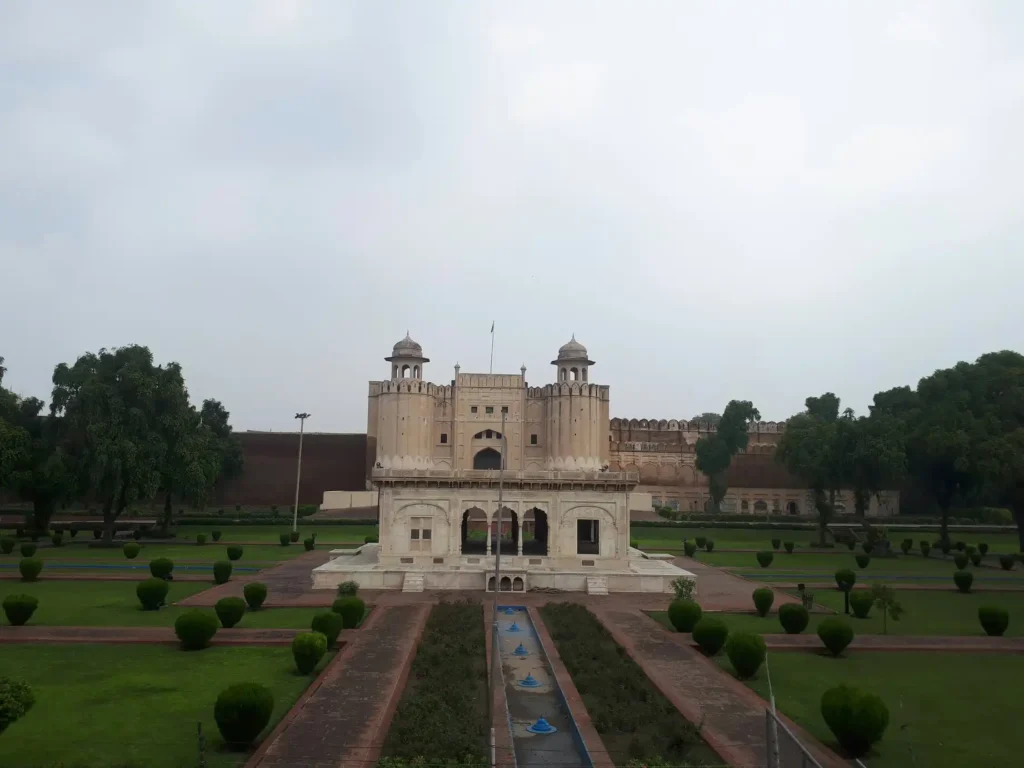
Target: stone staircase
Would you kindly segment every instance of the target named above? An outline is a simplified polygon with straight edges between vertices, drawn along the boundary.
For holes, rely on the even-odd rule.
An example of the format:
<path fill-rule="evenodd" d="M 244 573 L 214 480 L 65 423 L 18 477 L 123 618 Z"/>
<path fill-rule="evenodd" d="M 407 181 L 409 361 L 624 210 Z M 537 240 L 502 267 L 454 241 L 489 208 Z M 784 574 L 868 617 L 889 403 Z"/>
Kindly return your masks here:
<path fill-rule="evenodd" d="M 424 579 L 422 574 L 409 572 L 404 576 L 402 592 L 424 592 Z"/>
<path fill-rule="evenodd" d="M 607 578 L 603 576 L 588 576 L 586 580 L 586 590 L 589 595 L 608 595 L 608 591 Z"/>

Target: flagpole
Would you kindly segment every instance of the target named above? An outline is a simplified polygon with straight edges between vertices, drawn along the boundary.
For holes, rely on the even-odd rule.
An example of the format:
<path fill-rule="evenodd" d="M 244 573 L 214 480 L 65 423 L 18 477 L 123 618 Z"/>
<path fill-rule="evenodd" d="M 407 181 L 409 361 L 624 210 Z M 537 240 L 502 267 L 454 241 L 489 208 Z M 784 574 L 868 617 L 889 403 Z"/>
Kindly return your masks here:
<path fill-rule="evenodd" d="M 493 374 L 493 362 L 494 340 L 494 333 L 495 325 L 492 320 L 492 326 L 491 333 L 492 337 L 491 344 L 490 358 L 489 373 Z"/>

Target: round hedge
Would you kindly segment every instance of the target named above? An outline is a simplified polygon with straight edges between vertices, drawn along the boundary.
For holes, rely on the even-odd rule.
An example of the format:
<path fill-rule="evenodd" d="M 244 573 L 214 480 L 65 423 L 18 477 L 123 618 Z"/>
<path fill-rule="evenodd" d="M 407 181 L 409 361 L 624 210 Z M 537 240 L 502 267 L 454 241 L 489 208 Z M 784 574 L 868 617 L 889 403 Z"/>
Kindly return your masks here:
<path fill-rule="evenodd" d="M 32 542 L 23 542 L 19 547 L 22 557 L 29 558 L 34 556 L 37 550 L 37 545 Z"/>
<path fill-rule="evenodd" d="M 796 545 L 793 541 L 784 541 L 784 547 L 787 553 L 792 554 Z"/>
<path fill-rule="evenodd" d="M 869 541 L 865 541 L 862 545 L 862 550 L 865 555 L 870 555 L 873 550 L 873 543 Z"/>
<path fill-rule="evenodd" d="M 40 558 L 32 557 L 24 557 L 19 564 L 19 570 L 23 581 L 28 582 L 32 582 L 37 581 L 43 567 L 43 562 Z"/>
<path fill-rule="evenodd" d="M 731 635 L 725 645 L 726 654 L 736 673 L 740 679 L 747 679 L 756 674 L 766 657 L 766 645 L 761 635 L 745 632 L 740 632 Z"/>
<path fill-rule="evenodd" d="M 230 580 L 232 570 L 232 562 L 225 560 L 214 562 L 213 571 L 215 584 L 223 584 Z"/>
<path fill-rule="evenodd" d="M 227 556 L 229 560 L 233 561 L 237 561 L 242 557 L 243 551 L 242 546 L 236 545 L 231 545 L 226 547 Z"/>
<path fill-rule="evenodd" d="M 200 546 L 205 545 L 206 541 L 206 535 L 202 533 L 198 533 L 196 537 L 196 544 Z"/>
<path fill-rule="evenodd" d="M 339 597 L 350 596 L 355 596 L 359 590 L 359 585 L 357 582 L 349 580 L 340 583 L 337 588 L 337 594 Z"/>
<path fill-rule="evenodd" d="M 850 605 L 856 618 L 863 619 L 868 618 L 873 604 L 872 594 L 865 590 L 851 592 L 850 597 Z"/>
<path fill-rule="evenodd" d="M 290 542 L 294 543 L 299 541 L 300 535 L 298 531 L 293 531 L 289 533 Z"/>
<path fill-rule="evenodd" d="M 246 611 L 246 603 L 242 598 L 236 597 L 226 597 L 218 600 L 214 607 L 215 612 L 222 626 L 227 629 L 232 628 L 240 622 Z"/>
<path fill-rule="evenodd" d="M 331 610 L 325 610 L 315 614 L 312 620 L 311 626 L 311 630 L 319 633 L 325 636 L 328 648 L 333 648 L 339 635 L 343 629 L 344 623 L 341 615 Z"/>
<path fill-rule="evenodd" d="M 999 560 L 1001 567 L 1005 570 L 1009 571 L 1013 569 L 1015 563 L 1015 559 L 1013 555 L 1005 555 L 1000 555 Z"/>
<path fill-rule="evenodd" d="M 697 546 L 694 542 L 686 541 L 684 543 L 684 550 L 685 554 L 689 557 L 693 557 L 697 550 Z"/>
<path fill-rule="evenodd" d="M 158 610 L 164 603 L 170 587 L 167 581 L 153 577 L 139 583 L 136 589 L 136 593 L 143 610 Z"/>
<path fill-rule="evenodd" d="M 63 536 L 61 532 L 57 531 L 51 535 L 51 541 L 54 547 L 59 547 L 63 545 Z"/>
<path fill-rule="evenodd" d="M 978 544 L 978 550 L 983 556 L 987 554 L 989 550 L 989 546 L 986 542 L 982 542 Z"/>
<path fill-rule="evenodd" d="M 919 546 L 922 556 L 928 557 L 930 553 L 931 546 L 929 542 L 923 540 L 919 542 Z"/>
<path fill-rule="evenodd" d="M 983 556 L 980 552 L 970 553 L 969 557 L 971 562 L 975 566 L 980 566 L 983 558 Z"/>
<path fill-rule="evenodd" d="M 246 602 L 251 610 L 259 610 L 267 596 L 267 589 L 266 585 L 260 582 L 250 582 L 243 587 L 243 594 Z"/>
<path fill-rule="evenodd" d="M 215 615 L 198 609 L 194 609 L 181 614 L 175 622 L 175 632 L 185 650 L 200 650 L 206 647 L 218 630 L 218 621 Z"/>
<path fill-rule="evenodd" d="M 286 533 L 280 533 L 279 536 L 279 541 L 282 546 L 287 546 L 291 543 L 290 534 Z"/>
<path fill-rule="evenodd" d="M 226 743 L 234 749 L 246 749 L 268 725 L 274 706 L 274 698 L 270 690 L 265 686 L 249 682 L 231 685 L 219 694 L 215 704 L 214 717 L 221 735 Z"/>
<path fill-rule="evenodd" d="M 16 542 L 14 538 L 9 536 L 0 537 L 0 551 L 4 554 L 10 554 L 14 549 Z"/>
<path fill-rule="evenodd" d="M 858 567 L 862 569 L 867 567 L 871 560 L 870 555 L 866 554 L 859 554 L 854 556 Z"/>
<path fill-rule="evenodd" d="M 901 541 L 901 549 L 905 555 L 909 553 L 913 546 L 913 539 L 907 538 Z"/>
<path fill-rule="evenodd" d="M 955 567 L 959 570 L 964 570 L 967 566 L 969 559 L 967 555 L 963 553 L 959 553 L 954 556 L 954 561 Z"/>
<path fill-rule="evenodd" d="M 887 707 L 878 696 L 866 693 L 846 684 L 842 684 L 826 691 L 821 698 L 821 715 L 841 746 L 853 757 L 863 756 L 870 750 L 871 746 L 881 739 L 889 722 L 889 713 Z"/>
<path fill-rule="evenodd" d="M 809 623 L 809 614 L 806 608 L 799 604 L 793 603 L 781 605 L 778 612 L 780 622 L 787 634 L 797 634 L 802 633 Z"/>
<path fill-rule="evenodd" d="M 23 716 L 31 709 L 35 702 L 34 694 L 28 684 L 8 677 L 0 677 L 0 732 L 4 731 L 9 725 Z"/>
<path fill-rule="evenodd" d="M 156 558 L 150 562 L 149 567 L 153 577 L 167 580 L 171 578 L 174 565 L 173 561 L 167 558 Z"/>
<path fill-rule="evenodd" d="M 214 530 L 211 534 L 212 542 L 219 542 L 222 536 L 222 532 L 219 530 Z"/>
<path fill-rule="evenodd" d="M 856 572 L 851 569 L 846 568 L 835 571 L 834 577 L 838 588 L 842 591 L 847 591 L 852 589 L 856 582 L 857 578 Z"/>
<path fill-rule="evenodd" d="M 668 617 L 670 622 L 677 632 L 692 632 L 694 627 L 702 617 L 702 610 L 698 603 L 693 600 L 678 599 L 670 603 L 668 610 Z"/>
<path fill-rule="evenodd" d="M 818 628 L 817 634 L 827 649 L 835 656 L 839 656 L 852 641 L 854 636 L 853 630 L 848 623 L 837 617 L 829 617 L 822 621 Z"/>
<path fill-rule="evenodd" d="M 123 545 L 122 549 L 124 556 L 128 559 L 135 559 L 141 551 L 140 545 L 134 542 L 127 542 Z"/>
<path fill-rule="evenodd" d="M 752 596 L 755 608 L 759 616 L 764 617 L 769 613 L 774 601 L 774 591 L 769 588 L 763 587 L 754 590 Z"/>
<path fill-rule="evenodd" d="M 955 583 L 958 589 L 961 593 L 969 593 L 973 582 L 974 576 L 972 572 L 960 569 L 954 572 L 953 577 Z"/>
<path fill-rule="evenodd" d="M 701 535 L 695 537 L 695 542 L 698 549 L 704 548 L 707 540 L 705 536 Z"/>
<path fill-rule="evenodd" d="M 340 615 L 343 621 L 343 627 L 347 629 L 352 629 L 357 627 L 361 621 L 365 613 L 365 604 L 363 600 L 354 596 L 338 597 L 332 604 L 332 611 Z"/>
<path fill-rule="evenodd" d="M 692 638 L 708 657 L 716 655 L 725 644 L 729 634 L 728 626 L 720 619 L 712 616 L 705 616 L 700 619 L 692 629 Z"/>
<path fill-rule="evenodd" d="M 772 545 L 775 550 L 779 550 L 781 546 L 781 538 L 773 538 L 770 540 Z"/>
<path fill-rule="evenodd" d="M 306 538 L 303 542 L 304 547 L 306 551 L 313 551 L 315 548 L 315 543 L 314 539 L 310 538 Z"/>
<path fill-rule="evenodd" d="M 1008 627 L 1009 621 L 1009 613 L 1004 609 L 997 606 L 986 605 L 978 608 L 978 617 L 981 624 L 987 635 L 992 636 L 1002 636 Z"/>
<path fill-rule="evenodd" d="M 774 555 L 771 551 L 763 550 L 765 551 L 760 551 L 756 554 L 756 558 L 761 567 L 767 568 L 773 561 Z"/>
<path fill-rule="evenodd" d="M 707 539 L 705 546 L 705 550 L 710 553 L 713 552 L 715 545 L 714 539 Z"/>
<path fill-rule="evenodd" d="M 23 626 L 31 617 L 38 606 L 38 600 L 35 596 L 20 594 L 10 594 L 3 601 L 2 607 L 9 623 L 14 626 Z"/>
<path fill-rule="evenodd" d="M 327 650 L 327 637 L 319 632 L 312 631 L 300 633 L 294 638 L 291 646 L 293 655 L 298 671 L 302 674 L 308 674 L 313 671 Z"/>

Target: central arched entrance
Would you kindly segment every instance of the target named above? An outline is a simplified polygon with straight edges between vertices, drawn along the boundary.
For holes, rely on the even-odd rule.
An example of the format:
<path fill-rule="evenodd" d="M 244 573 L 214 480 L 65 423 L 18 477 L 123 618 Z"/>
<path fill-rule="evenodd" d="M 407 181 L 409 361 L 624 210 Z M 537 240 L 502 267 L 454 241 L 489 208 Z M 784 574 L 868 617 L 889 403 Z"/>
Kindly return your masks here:
<path fill-rule="evenodd" d="M 491 553 L 494 554 L 497 550 L 499 536 L 501 540 L 501 550 L 503 554 L 512 555 L 517 554 L 520 533 L 517 513 L 507 507 L 504 507 L 494 513 L 491 530 Z M 500 532 L 498 529 L 499 521 L 500 514 Z"/>
<path fill-rule="evenodd" d="M 478 555 L 487 555 L 488 523 L 486 513 L 478 507 L 472 507 L 463 513 L 461 525 L 461 554 Z"/>
<path fill-rule="evenodd" d="M 524 514 L 522 527 L 523 547 L 523 556 L 545 556 L 549 555 L 548 544 L 548 517 L 545 511 L 537 507 L 527 510 Z"/>
<path fill-rule="evenodd" d="M 501 453 L 493 448 L 484 448 L 475 454 L 473 460 L 473 469 L 478 470 L 497 470 L 501 468 Z"/>

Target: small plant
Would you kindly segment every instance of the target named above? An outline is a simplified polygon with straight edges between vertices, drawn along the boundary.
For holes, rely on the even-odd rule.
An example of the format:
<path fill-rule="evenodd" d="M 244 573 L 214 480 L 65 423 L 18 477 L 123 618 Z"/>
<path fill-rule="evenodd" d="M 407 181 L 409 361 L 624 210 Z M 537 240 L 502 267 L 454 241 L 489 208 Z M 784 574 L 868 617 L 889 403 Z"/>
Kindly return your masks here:
<path fill-rule="evenodd" d="M 846 544 L 849 551 L 853 551 L 855 548 L 857 543 L 856 539 L 851 536 L 851 537 L 846 540 Z"/>
<path fill-rule="evenodd" d="M 174 628 L 184 650 L 200 650 L 206 647 L 219 628 L 217 619 L 213 614 L 197 609 L 192 609 L 180 615 L 175 622 Z"/>
<path fill-rule="evenodd" d="M 707 540 L 705 536 L 695 536 L 695 542 L 698 549 L 703 549 L 705 546 Z"/>
<path fill-rule="evenodd" d="M 688 577 L 678 577 L 671 582 L 671 584 L 677 600 L 693 600 L 696 590 L 696 580 Z"/>
<path fill-rule="evenodd" d="M 222 536 L 222 532 L 219 530 L 214 530 L 211 534 L 212 542 L 219 542 Z M 223 510 L 220 510 L 220 513 L 223 513 Z"/>
<path fill-rule="evenodd" d="M 787 553 L 792 554 L 794 550 L 795 546 L 795 542 L 791 541 L 784 541 L 784 547 Z"/>
<path fill-rule="evenodd" d="M 871 560 L 870 555 L 864 554 L 855 555 L 855 560 L 859 568 L 863 569 L 867 567 Z"/>
<path fill-rule="evenodd" d="M 310 674 L 314 669 L 327 651 L 327 638 L 319 632 L 300 632 L 292 641 L 292 652 L 299 674 Z"/>
<path fill-rule="evenodd" d="M 127 542 L 123 545 L 122 549 L 124 556 L 128 559 L 135 559 L 141 551 L 140 545 L 134 542 Z"/>
<path fill-rule="evenodd" d="M 243 551 L 242 546 L 238 545 L 229 545 L 226 549 L 227 555 L 229 560 L 233 561 L 237 561 L 242 557 Z"/>
<path fill-rule="evenodd" d="M 331 610 L 325 610 L 315 614 L 312 620 L 311 627 L 312 631 L 320 633 L 324 635 L 327 641 L 327 646 L 329 650 L 334 647 L 337 639 L 343 628 L 343 619 L 341 615 Z"/>
<path fill-rule="evenodd" d="M 781 546 L 781 538 L 772 538 L 771 541 L 772 546 L 777 552 Z"/>
<path fill-rule="evenodd" d="M 138 584 L 136 590 L 137 597 L 141 603 L 142 609 L 150 611 L 159 609 L 164 603 L 169 590 L 169 584 L 165 580 L 154 577 L 143 581 Z"/>
<path fill-rule="evenodd" d="M 840 591 L 851 591 L 857 580 L 856 572 L 849 568 L 837 570 L 834 575 L 835 580 Z"/>
<path fill-rule="evenodd" d="M 8 536 L 0 537 L 0 551 L 4 554 L 10 554 L 14 549 L 16 541 L 13 537 Z"/>
<path fill-rule="evenodd" d="M 31 617 L 38 606 L 38 600 L 35 596 L 20 594 L 22 595 L 11 594 L 4 598 L 2 605 L 5 614 L 10 625 L 15 626 L 23 626 Z"/>
<path fill-rule="evenodd" d="M 705 550 L 710 553 L 714 550 L 715 543 L 714 540 L 709 538 L 705 544 Z"/>
<path fill-rule="evenodd" d="M 246 749 L 268 725 L 274 707 L 274 699 L 270 689 L 255 683 L 245 682 L 232 685 L 220 692 L 215 704 L 214 717 L 221 735 L 225 742 L 234 749 Z"/>
<path fill-rule="evenodd" d="M 30 558 L 34 556 L 37 550 L 37 545 L 32 542 L 23 542 L 20 546 L 20 552 L 23 558 Z"/>
<path fill-rule="evenodd" d="M 821 622 L 818 628 L 818 635 L 824 645 L 834 656 L 838 657 L 852 641 L 854 636 L 853 630 L 848 623 L 837 617 L 829 617 Z"/>
<path fill-rule="evenodd" d="M 931 546 L 928 541 L 922 540 L 919 542 L 919 546 L 922 556 L 926 558 L 929 557 Z"/>
<path fill-rule="evenodd" d="M 759 616 L 764 617 L 769 613 L 774 601 L 774 593 L 772 589 L 768 588 L 759 588 L 754 590 L 752 595 L 755 608 Z"/>
<path fill-rule="evenodd" d="M 821 715 L 841 746 L 852 756 L 857 757 L 862 756 L 870 750 L 871 746 L 880 740 L 886 729 L 889 721 L 889 710 L 878 696 L 865 693 L 844 683 L 828 690 L 823 694 L 821 702 Z"/>
<path fill-rule="evenodd" d="M 766 646 L 762 637 L 756 634 L 744 632 L 738 632 L 729 637 L 725 645 L 726 654 L 736 673 L 740 679 L 748 679 L 754 676 L 766 658 Z"/>
<path fill-rule="evenodd" d="M 271 513 L 273 517 L 277 517 L 278 515 L 278 509 L 277 505 L 271 505 Z"/>
<path fill-rule="evenodd" d="M 890 618 L 895 621 L 899 621 L 904 612 L 903 608 L 896 598 L 895 592 L 889 586 L 882 584 L 877 584 L 872 587 L 871 595 L 873 603 L 882 612 L 883 622 L 883 634 L 887 634 L 887 622 Z"/>
<path fill-rule="evenodd" d="M 291 543 L 290 533 L 282 533 L 278 535 L 281 546 L 287 546 Z"/>
<path fill-rule="evenodd" d="M 799 604 L 790 603 L 781 605 L 778 611 L 780 623 L 787 634 L 800 634 L 805 630 L 809 623 L 810 616 L 808 611 L 804 606 Z"/>
<path fill-rule="evenodd" d="M 23 716 L 31 709 L 35 702 L 35 698 L 30 687 L 26 683 L 6 677 L 0 677 L 0 734 L 4 731 L 8 726 Z"/>
<path fill-rule="evenodd" d="M 364 544 L 377 543 L 379 542 L 379 537 L 375 535 L 369 535 L 364 538 Z"/>
<path fill-rule="evenodd" d="M 710 616 L 704 616 L 694 626 L 692 630 L 692 638 L 707 656 L 715 656 L 725 644 L 729 633 L 727 626 L 721 619 Z"/>
<path fill-rule="evenodd" d="M 963 552 L 966 550 L 966 543 L 963 541 L 957 541 L 955 545 L 955 547 L 958 551 Z"/>
<path fill-rule="evenodd" d="M 24 557 L 19 564 L 19 570 L 23 581 L 28 582 L 32 582 L 37 581 L 40 573 L 43 567 L 43 562 L 40 558 L 32 557 Z"/>
<path fill-rule="evenodd" d="M 223 584 L 230 580 L 232 570 L 232 562 L 225 560 L 215 562 L 213 568 L 214 580 L 216 584 Z"/>
<path fill-rule="evenodd" d="M 969 593 L 972 585 L 974 576 L 972 572 L 960 569 L 954 572 L 953 577 L 955 583 L 958 589 L 961 593 Z"/>
<path fill-rule="evenodd" d="M 54 547 L 59 547 L 63 545 L 63 534 L 59 531 L 55 531 L 51 536 L 51 541 Z"/>
<path fill-rule="evenodd" d="M 341 597 L 358 595 L 359 587 L 358 583 L 354 581 L 346 581 L 340 583 L 337 588 L 337 595 Z"/>
<path fill-rule="evenodd" d="M 909 553 L 913 547 L 913 540 L 909 538 L 904 538 L 901 543 L 901 549 L 905 555 Z"/>
<path fill-rule="evenodd" d="M 978 617 L 981 624 L 987 635 L 992 636 L 1002 636 L 1008 627 L 1009 621 L 1009 615 L 1007 611 L 1000 607 L 987 605 L 979 607 L 978 612 Z"/>
<path fill-rule="evenodd" d="M 343 621 L 343 627 L 347 629 L 352 629 L 358 627 L 362 620 L 366 610 L 364 601 L 358 597 L 352 596 L 338 597 L 332 604 L 332 610 L 340 615 Z"/>
<path fill-rule="evenodd" d="M 938 546 L 940 550 L 944 556 L 948 556 L 952 549 L 951 543 L 947 540 L 940 540 Z"/>
<path fill-rule="evenodd" d="M 873 543 L 870 541 L 865 541 L 862 545 L 862 550 L 865 555 L 870 555 L 873 550 Z"/>
<path fill-rule="evenodd" d="M 1005 555 L 1000 555 L 999 560 L 1001 566 L 1004 570 L 1011 571 L 1014 567 L 1015 561 L 1015 557 L 1012 555 Z"/>
<path fill-rule="evenodd" d="M 167 580 L 171 580 L 174 566 L 173 561 L 167 558 L 156 558 L 150 562 L 149 567 L 153 577 Z"/>
<path fill-rule="evenodd" d="M 981 554 L 983 556 L 987 554 L 989 550 L 989 546 L 986 542 L 982 542 L 978 544 L 978 550 Z"/>
<path fill-rule="evenodd" d="M 229 629 L 235 626 L 240 622 L 244 615 L 246 610 L 246 603 L 242 598 L 234 597 L 227 597 L 219 599 L 214 607 L 215 612 L 223 628 Z"/>
<path fill-rule="evenodd" d="M 967 555 L 963 553 L 959 553 L 954 556 L 954 564 L 958 570 L 964 570 L 967 566 L 969 559 Z"/>
<path fill-rule="evenodd" d="M 224 510 L 223 508 L 219 508 L 217 511 L 217 515 L 219 516 L 223 516 L 224 512 Z M 217 540 L 215 539 L 214 539 L 215 541 Z"/>
<path fill-rule="evenodd" d="M 243 594 L 246 602 L 251 610 L 259 610 L 267 596 L 267 589 L 266 585 L 260 582 L 250 582 L 245 585 L 243 589 Z"/>
<path fill-rule="evenodd" d="M 977 548 L 973 545 L 969 544 L 965 547 L 964 551 L 969 557 L 977 552 Z"/>
<path fill-rule="evenodd" d="M 306 538 L 303 542 L 304 547 L 305 551 L 313 551 L 315 548 L 315 543 L 314 539 L 310 538 Z"/>
<path fill-rule="evenodd" d="M 241 511 L 241 506 L 240 504 L 236 504 L 235 507 L 235 511 L 237 516 Z"/>
<path fill-rule="evenodd" d="M 693 542 L 688 541 L 684 541 L 684 551 L 687 557 L 693 557 L 697 550 L 697 545 Z"/>
<path fill-rule="evenodd" d="M 969 555 L 971 563 L 975 566 L 980 566 L 982 561 L 983 556 L 980 552 L 976 552 Z"/>
<path fill-rule="evenodd" d="M 206 535 L 202 533 L 198 533 L 196 537 L 196 544 L 199 546 L 205 545 L 206 541 Z"/>
<path fill-rule="evenodd" d="M 291 542 L 298 542 L 300 537 L 300 533 L 297 530 L 290 532 L 289 537 Z"/>
<path fill-rule="evenodd" d="M 141 528 L 135 528 L 132 532 L 132 536 L 135 541 L 141 540 L 142 536 L 142 532 Z"/>
<path fill-rule="evenodd" d="M 761 567 L 766 568 L 771 565 L 775 555 L 770 551 L 765 551 L 757 552 L 756 558 Z"/>
<path fill-rule="evenodd" d="M 851 592 L 850 597 L 850 606 L 856 618 L 865 619 L 869 617 L 874 601 L 870 592 L 861 590 Z"/>

